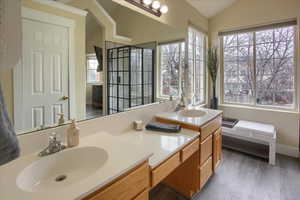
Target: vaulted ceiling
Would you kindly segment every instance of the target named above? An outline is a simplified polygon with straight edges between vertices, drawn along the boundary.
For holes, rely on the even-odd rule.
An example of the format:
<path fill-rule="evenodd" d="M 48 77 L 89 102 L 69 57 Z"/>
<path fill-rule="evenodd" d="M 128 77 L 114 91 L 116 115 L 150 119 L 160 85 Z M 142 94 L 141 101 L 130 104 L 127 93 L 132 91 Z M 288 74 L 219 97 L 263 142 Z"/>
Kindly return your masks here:
<path fill-rule="evenodd" d="M 238 0 L 185 0 L 194 7 L 204 16 L 208 18 L 210 18 L 216 15 L 223 10 L 231 5 Z M 96 0 L 103 5 L 108 12 L 112 10 L 116 7 L 116 3 L 113 3 L 112 0 Z M 56 0 L 54 1 L 59 1 L 65 3 L 72 1 L 73 0 Z"/>
<path fill-rule="evenodd" d="M 194 7 L 204 16 L 208 18 L 215 16 L 217 14 L 223 10 L 228 7 L 232 4 L 238 0 L 185 0 L 189 3 Z"/>

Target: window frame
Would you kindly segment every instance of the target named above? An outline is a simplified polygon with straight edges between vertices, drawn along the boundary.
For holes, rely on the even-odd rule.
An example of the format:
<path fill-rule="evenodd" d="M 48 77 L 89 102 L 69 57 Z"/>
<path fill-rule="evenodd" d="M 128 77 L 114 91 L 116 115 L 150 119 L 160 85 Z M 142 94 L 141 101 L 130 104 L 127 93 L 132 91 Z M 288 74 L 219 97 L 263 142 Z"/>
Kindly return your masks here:
<path fill-rule="evenodd" d="M 101 72 L 98 72 L 97 71 L 97 68 L 96 71 L 98 74 L 99 73 L 100 80 L 98 81 L 89 81 L 88 78 L 88 72 L 93 70 L 94 72 L 94 69 L 89 69 L 89 64 L 88 62 L 90 58 L 95 58 L 97 61 L 98 62 L 96 55 L 97 54 L 86 54 L 86 83 L 90 85 L 100 84 L 102 83 L 101 78 Z"/>
<path fill-rule="evenodd" d="M 254 97 L 250 103 L 249 104 L 237 103 L 225 102 L 224 97 L 224 91 L 225 87 L 224 80 L 224 47 L 223 43 L 225 34 L 219 37 L 220 47 L 220 73 L 220 87 L 219 94 L 221 101 L 221 106 L 227 106 L 225 105 L 234 106 L 238 106 L 252 108 L 264 109 L 284 111 L 293 111 L 298 112 L 299 110 L 298 101 L 299 103 L 299 79 L 300 75 L 299 74 L 300 70 L 298 69 L 299 63 L 298 53 L 299 39 L 299 28 L 298 24 L 296 25 L 284 26 L 287 27 L 293 26 L 295 34 L 294 39 L 294 86 L 293 105 L 290 107 L 279 106 L 273 105 L 262 105 L 257 103 L 256 98 L 256 90 L 257 92 L 256 83 L 257 81 L 254 81 Z M 255 30 L 248 30 L 250 31 L 246 31 L 246 33 L 253 33 L 253 41 L 254 39 L 253 46 L 253 55 L 256 55 L 256 36 L 255 32 L 258 32 Z M 256 56 L 253 56 L 254 74 L 256 74 Z M 281 27 L 273 26 L 270 25 L 269 28 L 261 29 L 264 30 L 272 30 Z M 237 32 L 230 32 L 233 34 L 237 34 L 242 33 L 239 31 L 235 31 Z M 256 76 L 255 75 L 255 80 L 256 80 Z"/>
<path fill-rule="evenodd" d="M 175 44 L 179 45 L 179 53 L 180 63 L 185 62 L 185 58 L 182 61 L 182 44 L 186 45 L 186 42 L 182 39 L 183 40 L 178 40 L 167 42 L 162 43 L 158 44 L 158 57 L 157 55 L 158 61 L 157 80 L 158 84 L 157 85 L 157 97 L 161 99 L 169 99 L 170 97 L 170 96 L 162 94 L 162 79 L 161 56 L 161 47 L 165 45 L 170 45 Z M 178 85 L 179 90 L 182 90 L 180 89 L 181 87 L 182 77 L 180 74 L 182 73 L 182 69 L 180 66 L 179 71 L 179 87 Z M 179 98 L 180 96 L 180 91 L 178 96 L 171 96 L 174 98 Z M 186 47 L 184 47 L 184 51 L 183 53 L 185 57 L 185 54 Z"/>
<path fill-rule="evenodd" d="M 195 81 L 196 77 L 195 72 L 195 59 L 193 62 L 194 67 L 193 65 L 192 67 L 193 73 L 192 92 L 192 96 L 193 94 L 191 101 L 192 105 L 197 106 L 206 105 L 208 101 L 208 87 L 207 60 L 207 56 L 208 38 L 207 34 L 202 31 L 198 30 L 199 29 L 192 27 L 194 26 L 189 26 L 188 29 L 188 33 L 186 41 L 186 50 L 185 48 L 186 55 L 186 62 L 189 63 L 189 43 L 190 45 L 189 37 L 189 33 L 191 29 L 193 32 L 197 32 L 204 37 L 203 46 L 203 66 L 204 70 L 203 75 L 204 80 L 203 83 L 204 83 L 203 88 L 203 96 L 204 94 L 203 101 L 201 102 L 195 102 L 195 89 L 196 91 L 195 85 Z M 196 56 L 196 52 L 194 49 L 193 54 L 194 59 Z M 195 41 L 197 40 L 194 40 L 193 43 L 195 46 Z"/>

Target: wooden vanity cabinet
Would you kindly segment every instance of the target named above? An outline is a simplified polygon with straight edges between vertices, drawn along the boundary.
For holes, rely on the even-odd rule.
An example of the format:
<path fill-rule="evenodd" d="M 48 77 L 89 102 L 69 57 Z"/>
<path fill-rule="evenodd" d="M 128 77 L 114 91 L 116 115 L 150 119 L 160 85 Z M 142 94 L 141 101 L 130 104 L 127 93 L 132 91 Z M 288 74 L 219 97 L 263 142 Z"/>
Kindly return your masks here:
<path fill-rule="evenodd" d="M 197 139 L 190 144 L 183 148 L 181 152 L 181 162 L 184 162 L 189 158 L 196 152 L 199 150 L 199 146 L 200 142 L 198 137 Z"/>
<path fill-rule="evenodd" d="M 201 127 L 200 128 L 201 135 L 200 136 L 201 141 L 200 148 L 200 191 L 206 183 L 213 174 L 215 170 L 220 163 L 221 159 L 222 145 L 222 141 L 220 136 L 222 120 L 222 116 L 218 116 Z"/>
<path fill-rule="evenodd" d="M 214 172 L 216 171 L 219 166 L 221 162 L 222 154 L 222 131 L 220 127 L 218 130 L 214 132 L 213 137 L 213 168 Z"/>
<path fill-rule="evenodd" d="M 134 199 L 135 200 L 149 200 L 149 190 L 146 190 L 143 192 Z"/>
<path fill-rule="evenodd" d="M 212 166 L 213 164 L 212 157 L 209 157 L 205 162 L 205 163 L 201 165 L 200 170 L 200 190 L 201 190 L 209 179 L 213 174 L 213 170 Z"/>
<path fill-rule="evenodd" d="M 180 152 L 177 152 L 177 153 L 167 160 L 161 164 L 157 167 L 152 170 L 151 175 L 151 187 L 153 187 L 155 186 L 163 180 L 179 166 L 181 162 L 180 159 Z"/>
<path fill-rule="evenodd" d="M 208 159 L 208 158 L 212 156 L 213 152 L 213 136 L 211 135 L 209 135 L 205 140 L 201 142 L 200 147 L 200 165 L 203 165 Z"/>
<path fill-rule="evenodd" d="M 114 182 L 103 188 L 97 191 L 85 198 L 83 199 L 86 200 L 148 200 L 148 194 L 150 182 L 150 170 L 148 165 L 148 161 L 146 164 L 146 162 L 131 171 Z"/>
<path fill-rule="evenodd" d="M 183 123 L 178 123 L 174 121 L 158 118 L 156 118 L 157 121 L 162 123 L 175 124 L 181 125 L 184 128 L 197 131 L 201 133 L 199 138 L 196 139 L 190 144 L 181 150 L 181 164 L 164 179 L 163 182 L 173 188 L 180 193 L 189 198 L 190 198 L 202 189 L 217 168 L 220 164 L 222 152 L 222 137 L 221 133 L 222 115 L 220 115 L 200 127 L 188 125 Z"/>
<path fill-rule="evenodd" d="M 163 180 L 163 183 L 169 186 L 186 197 L 190 198 L 199 191 L 200 180 L 199 159 L 199 148 L 193 155 L 186 160 L 170 174 L 167 178 Z"/>
<path fill-rule="evenodd" d="M 222 116 L 219 116 L 214 119 L 210 121 L 201 127 L 200 128 L 201 135 L 200 138 L 201 136 L 201 141 L 204 141 L 207 137 L 211 135 L 217 130 L 221 127 L 222 123 Z"/>

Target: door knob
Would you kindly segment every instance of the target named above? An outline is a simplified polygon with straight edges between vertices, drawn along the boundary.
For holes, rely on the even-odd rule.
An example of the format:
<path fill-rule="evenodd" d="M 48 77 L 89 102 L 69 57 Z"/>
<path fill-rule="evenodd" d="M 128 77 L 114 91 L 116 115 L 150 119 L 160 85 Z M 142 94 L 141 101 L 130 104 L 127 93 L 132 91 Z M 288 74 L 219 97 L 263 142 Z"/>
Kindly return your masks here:
<path fill-rule="evenodd" d="M 70 98 L 68 96 L 64 96 L 63 95 L 62 100 L 68 100 Z"/>

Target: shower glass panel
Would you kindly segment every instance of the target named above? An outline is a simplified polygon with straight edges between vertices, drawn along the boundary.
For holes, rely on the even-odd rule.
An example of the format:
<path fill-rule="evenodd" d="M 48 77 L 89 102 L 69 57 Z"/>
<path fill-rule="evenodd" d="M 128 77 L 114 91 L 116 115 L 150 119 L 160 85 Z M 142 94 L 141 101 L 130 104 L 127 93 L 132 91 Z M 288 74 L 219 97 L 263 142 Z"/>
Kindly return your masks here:
<path fill-rule="evenodd" d="M 108 73 L 108 77 L 107 84 L 109 89 L 108 92 L 108 110 L 109 114 L 121 112 L 133 107 L 148 104 L 154 102 L 154 81 L 153 77 L 154 69 L 154 50 L 131 46 L 121 46 L 123 47 L 112 48 L 107 50 Z"/>

